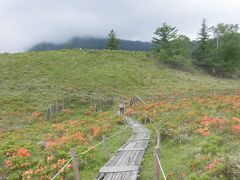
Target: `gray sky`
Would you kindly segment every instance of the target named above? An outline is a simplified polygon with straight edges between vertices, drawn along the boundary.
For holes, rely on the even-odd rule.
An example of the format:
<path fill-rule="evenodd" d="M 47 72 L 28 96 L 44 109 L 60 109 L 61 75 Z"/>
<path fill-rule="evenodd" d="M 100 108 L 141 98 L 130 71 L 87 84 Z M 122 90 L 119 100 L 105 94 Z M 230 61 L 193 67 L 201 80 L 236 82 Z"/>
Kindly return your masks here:
<path fill-rule="evenodd" d="M 161 26 L 163 22 L 178 28 L 180 33 L 184 34 L 194 39 L 200 28 L 201 20 L 205 17 L 209 26 L 215 25 L 220 22 L 229 23 L 236 23 L 240 24 L 240 0 L 84 0 L 0 0 L 0 52 L 16 52 L 23 51 L 38 43 L 43 41 L 52 42 L 63 42 L 74 36 L 90 36 L 103 37 L 107 35 L 111 29 L 115 30 L 119 38 L 134 40 L 151 41 L 154 32 L 157 27 Z"/>

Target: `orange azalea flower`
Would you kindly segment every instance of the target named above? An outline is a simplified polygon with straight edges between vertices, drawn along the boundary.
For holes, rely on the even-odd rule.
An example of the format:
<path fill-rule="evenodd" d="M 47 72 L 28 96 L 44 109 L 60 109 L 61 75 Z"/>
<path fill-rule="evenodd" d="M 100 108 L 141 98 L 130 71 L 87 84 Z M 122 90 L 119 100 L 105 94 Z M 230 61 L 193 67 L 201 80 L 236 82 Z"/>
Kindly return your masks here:
<path fill-rule="evenodd" d="M 6 168 L 10 167 L 11 165 L 12 167 L 12 164 L 10 160 L 6 160 L 5 163 Z"/>
<path fill-rule="evenodd" d="M 215 164 L 216 163 L 210 163 L 209 166 L 209 170 L 212 171 L 214 170 Z"/>
<path fill-rule="evenodd" d="M 94 127 L 91 129 L 91 133 L 93 136 L 97 136 L 100 132 L 100 128 L 98 127 Z"/>
<path fill-rule="evenodd" d="M 20 148 L 18 151 L 18 156 L 21 157 L 27 157 L 31 156 L 28 150 L 24 148 Z"/>
<path fill-rule="evenodd" d="M 69 169 L 71 169 L 73 167 L 72 164 L 68 164 L 67 167 Z"/>
<path fill-rule="evenodd" d="M 40 118 L 41 117 L 41 113 L 39 112 L 33 112 L 32 115 L 34 118 Z"/>
<path fill-rule="evenodd" d="M 34 174 L 37 174 L 45 169 L 44 167 L 40 166 L 35 170 Z"/>
<path fill-rule="evenodd" d="M 197 129 L 198 134 L 199 133 L 203 136 L 209 136 L 211 134 L 208 128 L 207 127 L 203 128 Z"/>
<path fill-rule="evenodd" d="M 76 125 L 77 121 L 71 120 L 67 122 L 69 123 L 68 124 L 72 126 Z"/>
<path fill-rule="evenodd" d="M 234 125 L 236 126 L 232 126 L 232 131 L 234 135 L 240 135 L 240 125 Z"/>
<path fill-rule="evenodd" d="M 57 130 L 64 130 L 65 128 L 63 124 L 59 123 L 57 124 L 53 124 L 52 127 Z"/>
<path fill-rule="evenodd" d="M 23 176 L 28 175 L 28 176 L 32 174 L 33 174 L 34 171 L 31 169 L 27 171 L 26 171 L 21 175 Z"/>
<path fill-rule="evenodd" d="M 30 166 L 30 163 L 28 162 L 24 162 L 26 163 L 23 163 L 19 166 L 24 167 Z"/>
<path fill-rule="evenodd" d="M 54 156 L 48 156 L 47 158 L 47 162 L 49 162 L 53 160 L 54 158 Z"/>
<path fill-rule="evenodd" d="M 215 160 L 208 165 L 210 171 L 214 171 L 215 166 L 221 162 L 219 160 Z"/>
<path fill-rule="evenodd" d="M 93 113 L 89 110 L 84 111 L 84 114 L 87 115 L 87 116 L 92 114 Z"/>
<path fill-rule="evenodd" d="M 74 135 L 76 138 L 82 141 L 86 139 L 84 138 L 82 133 L 80 132 L 76 132 Z"/>
<path fill-rule="evenodd" d="M 234 117 L 232 119 L 237 122 L 240 122 L 240 118 Z"/>
<path fill-rule="evenodd" d="M 67 109 L 62 109 L 61 111 L 67 114 L 70 114 L 71 115 L 75 113 L 73 110 Z"/>
<path fill-rule="evenodd" d="M 108 129 L 109 127 L 109 126 L 105 124 L 105 125 L 102 126 L 103 129 Z"/>
<path fill-rule="evenodd" d="M 63 145 L 69 142 L 70 141 L 79 141 L 83 144 L 86 144 L 87 142 L 86 138 L 84 138 L 83 134 L 80 132 L 75 132 L 74 134 L 66 135 L 63 136 L 59 138 L 49 139 L 45 140 L 47 141 L 45 146 L 47 149 L 51 151 L 52 150 L 56 148 L 60 148 Z"/>
<path fill-rule="evenodd" d="M 57 168 L 57 164 L 52 164 L 51 166 L 51 170 L 55 170 Z"/>
<path fill-rule="evenodd" d="M 203 120 L 202 124 L 206 126 L 208 126 L 214 124 L 223 124 L 224 123 L 224 119 L 218 118 L 213 118 L 205 117 Z"/>
<path fill-rule="evenodd" d="M 7 158 L 8 157 L 12 156 L 11 152 L 7 151 L 6 154 Z"/>
<path fill-rule="evenodd" d="M 59 159 L 57 162 L 58 165 L 64 165 L 66 161 L 65 159 Z"/>

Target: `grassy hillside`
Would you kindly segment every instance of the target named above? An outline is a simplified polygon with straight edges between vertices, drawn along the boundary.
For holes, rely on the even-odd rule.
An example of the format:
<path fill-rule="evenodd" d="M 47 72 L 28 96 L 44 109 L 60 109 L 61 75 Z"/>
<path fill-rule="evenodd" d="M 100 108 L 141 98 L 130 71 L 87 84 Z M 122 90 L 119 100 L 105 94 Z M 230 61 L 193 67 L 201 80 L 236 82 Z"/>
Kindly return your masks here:
<path fill-rule="evenodd" d="M 67 95 L 79 93 L 86 93 L 91 91 L 100 94 L 98 95 L 130 96 L 134 93 L 145 95 L 153 95 L 159 93 L 189 91 L 199 90 L 197 91 L 219 89 L 234 89 L 237 84 L 230 80 L 220 80 L 201 74 L 191 74 L 168 69 L 154 62 L 150 61 L 146 54 L 140 52 L 136 53 L 120 51 L 82 51 L 76 50 L 72 51 L 66 50 L 60 51 L 33 52 L 27 53 L 0 55 L 0 68 L 1 66 L 0 77 L 1 86 L 0 93 L 0 104 L 3 105 L 0 111 L 1 115 L 4 114 L 5 119 L 8 114 L 13 114 L 18 112 L 18 116 L 36 111 L 41 111 L 45 109 L 47 105 L 57 99 Z M 19 118 L 13 116 L 8 118 Z"/>
<path fill-rule="evenodd" d="M 79 94 L 94 93 L 98 96 L 113 96 L 117 97 L 122 96 L 129 98 L 135 93 L 144 98 L 159 97 L 166 96 L 164 97 L 171 98 L 182 95 L 186 96 L 191 95 L 196 96 L 202 93 L 205 94 L 228 93 L 237 91 L 240 87 L 240 82 L 235 80 L 226 80 L 218 79 L 208 76 L 197 71 L 192 74 L 166 68 L 156 61 L 150 59 L 146 53 L 140 52 L 110 51 L 78 50 L 63 50 L 59 51 L 54 51 L 34 52 L 14 54 L 0 54 L 0 82 L 1 86 L 0 91 L 0 142 L 1 146 L 0 155 L 0 172 L 6 172 L 14 178 L 21 177 L 26 171 L 28 174 L 30 169 L 36 172 L 39 168 L 44 167 L 41 173 L 35 175 L 36 178 L 41 175 L 52 176 L 67 158 L 70 147 L 78 146 L 80 152 L 82 148 L 91 147 L 94 143 L 99 141 L 100 135 L 104 133 L 109 135 L 120 128 L 119 121 L 119 117 L 114 115 L 114 110 L 109 110 L 105 114 L 97 113 L 93 113 L 93 108 L 87 105 L 81 106 L 78 104 L 73 105 L 59 115 L 62 121 L 57 123 L 46 122 L 43 117 L 44 110 L 52 103 L 67 96 Z M 98 155 L 99 151 L 92 155 L 99 157 L 100 162 L 93 161 L 93 158 L 89 157 L 92 166 L 84 174 L 86 177 L 91 172 L 92 176 L 105 161 Z M 50 149 L 46 148 L 47 141 L 55 146 Z M 24 151 L 23 156 L 18 157 L 18 150 Z M 96 134 L 92 133 L 96 127 L 101 128 Z M 4 167 L 2 162 L 7 162 L 10 166 Z M 172 145 L 167 143 L 166 148 L 172 149 Z M 80 143 L 72 140 L 77 138 L 83 142 Z M 154 131 L 156 124 L 149 125 Z M 64 176 L 68 177 L 69 172 L 65 172 Z M 119 147 L 112 144 L 113 149 Z M 201 109 L 203 114 L 207 110 Z M 181 158 L 175 161 L 182 162 Z M 232 117 L 239 116 L 235 113 Z M 160 110 L 157 116 L 161 116 Z M 156 122 L 160 121 L 160 119 L 156 118 Z M 175 119 L 171 118 L 174 124 Z M 177 152 L 181 155 L 181 150 Z M 22 164 L 27 162 L 31 164 Z M 93 167 L 95 171 L 91 171 Z M 53 164 L 53 169 L 50 168 Z"/>

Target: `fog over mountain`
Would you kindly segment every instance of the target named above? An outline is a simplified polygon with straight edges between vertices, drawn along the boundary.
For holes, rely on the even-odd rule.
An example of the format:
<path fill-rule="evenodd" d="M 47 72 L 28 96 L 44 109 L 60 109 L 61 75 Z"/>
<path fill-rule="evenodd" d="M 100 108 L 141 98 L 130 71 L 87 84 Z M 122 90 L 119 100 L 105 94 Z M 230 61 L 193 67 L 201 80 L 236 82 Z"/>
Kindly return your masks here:
<path fill-rule="evenodd" d="M 40 51 L 49 50 L 68 49 L 75 49 L 79 48 L 88 49 L 106 49 L 107 39 L 105 38 L 89 38 L 91 37 L 85 38 L 76 37 L 64 43 L 58 43 L 60 44 L 55 43 L 45 42 L 34 45 L 33 47 L 28 50 L 33 51 Z M 149 51 L 151 48 L 151 43 L 149 42 L 136 41 L 124 40 L 120 40 L 119 39 L 120 43 L 118 47 L 120 50 L 139 51 Z"/>
<path fill-rule="evenodd" d="M 0 0 L 0 20 L 1 24 L 0 33 L 0 52 L 17 52 L 27 50 L 37 43 L 46 42 L 63 43 L 76 36 L 82 37 L 91 36 L 101 38 L 107 37 L 107 35 L 111 29 L 114 29 L 120 39 L 138 40 L 145 41 L 151 41 L 154 32 L 157 27 L 161 26 L 163 22 L 167 22 L 170 26 L 176 26 L 179 30 L 179 32 L 188 36 L 193 40 L 199 30 L 202 18 L 206 18 L 209 25 L 215 25 L 220 22 L 227 23 L 240 23 L 239 17 L 240 15 L 240 0 L 174 0 L 120 0 L 90 0 L 86 1 L 80 0 L 68 0 L 70 1 L 61 0 Z"/>

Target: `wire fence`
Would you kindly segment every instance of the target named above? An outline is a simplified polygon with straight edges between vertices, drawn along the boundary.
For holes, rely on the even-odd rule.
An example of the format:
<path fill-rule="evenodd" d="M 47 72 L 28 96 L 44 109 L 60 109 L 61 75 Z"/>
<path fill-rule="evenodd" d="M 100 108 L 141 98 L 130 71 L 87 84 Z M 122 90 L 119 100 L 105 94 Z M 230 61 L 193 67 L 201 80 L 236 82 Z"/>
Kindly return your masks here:
<path fill-rule="evenodd" d="M 160 169 L 163 176 L 164 180 L 166 180 L 166 176 L 164 172 L 163 168 L 160 161 L 159 155 L 155 154 L 154 155 L 156 156 Z"/>
<path fill-rule="evenodd" d="M 95 149 L 99 146 L 104 143 L 105 140 L 109 140 L 124 132 L 124 130 L 128 128 L 129 126 L 127 125 L 119 131 L 108 137 L 104 139 L 92 147 L 88 149 L 87 150 L 80 153 L 75 156 L 80 156 L 85 154 Z M 73 159 L 74 157 L 72 156 L 59 171 L 50 179 L 53 180 L 67 167 L 67 166 Z"/>
<path fill-rule="evenodd" d="M 74 95 L 66 97 L 65 98 L 56 100 L 54 103 L 49 105 L 45 111 L 44 115 L 46 120 L 49 121 L 53 119 L 57 114 L 61 112 L 65 109 L 71 107 L 71 105 L 76 104 L 80 105 L 83 104 L 88 105 L 94 107 L 94 110 L 97 112 L 106 110 L 110 108 L 114 105 L 114 98 L 112 97 L 103 97 L 92 94 L 77 94 L 79 95 Z"/>
<path fill-rule="evenodd" d="M 160 178 L 160 174 L 159 169 L 161 170 L 161 174 L 162 174 L 164 180 L 166 180 L 166 176 L 163 169 L 162 165 L 160 161 L 160 149 L 161 151 L 160 147 L 161 141 L 160 137 L 160 133 L 157 129 L 156 135 L 157 133 L 157 137 L 156 140 L 157 138 L 156 142 L 157 140 L 156 147 L 154 149 L 155 153 L 154 151 L 154 157 L 155 161 L 154 162 L 153 177 L 154 180 L 159 180 Z"/>
<path fill-rule="evenodd" d="M 228 95 L 232 96 L 236 95 L 240 95 L 240 89 L 236 88 L 230 89 L 225 88 L 223 89 L 217 89 L 201 90 L 195 91 L 197 90 L 192 90 L 180 91 L 177 93 L 164 93 L 149 95 L 141 95 L 140 94 L 141 98 L 139 98 L 139 95 L 134 94 L 131 98 L 129 104 L 131 105 L 129 106 L 135 105 L 139 102 L 142 102 L 145 106 L 147 101 L 149 103 L 151 102 L 153 103 L 165 100 L 172 100 L 174 101 L 179 99 L 188 98 L 200 97 L 207 96 L 211 97 L 215 96 L 219 96 L 224 95 L 222 96 Z M 143 100 L 144 98 L 144 102 Z"/>

